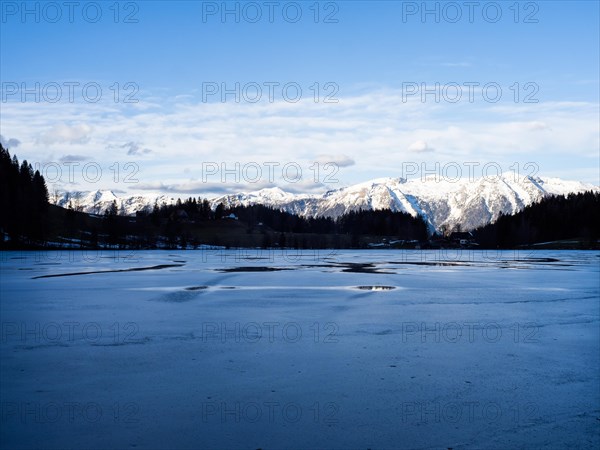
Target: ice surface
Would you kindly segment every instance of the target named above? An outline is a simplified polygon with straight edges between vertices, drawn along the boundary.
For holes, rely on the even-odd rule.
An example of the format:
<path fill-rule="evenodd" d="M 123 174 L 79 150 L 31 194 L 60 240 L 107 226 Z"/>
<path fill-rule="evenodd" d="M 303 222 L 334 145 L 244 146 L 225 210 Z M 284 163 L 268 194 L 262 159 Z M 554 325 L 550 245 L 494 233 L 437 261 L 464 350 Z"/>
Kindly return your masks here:
<path fill-rule="evenodd" d="M 325 251 L 204 250 L 200 251 L 1 252 L 1 448 L 502 448 L 598 448 L 600 444 L 599 252 L 569 251 Z"/>

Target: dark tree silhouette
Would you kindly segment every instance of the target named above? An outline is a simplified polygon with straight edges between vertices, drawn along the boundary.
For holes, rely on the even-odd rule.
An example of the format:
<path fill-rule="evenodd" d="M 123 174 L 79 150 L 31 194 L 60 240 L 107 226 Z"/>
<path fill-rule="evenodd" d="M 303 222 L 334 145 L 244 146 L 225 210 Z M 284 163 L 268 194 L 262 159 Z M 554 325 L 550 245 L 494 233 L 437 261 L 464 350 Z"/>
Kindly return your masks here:
<path fill-rule="evenodd" d="M 0 144 L 0 228 L 3 242 L 7 236 L 12 243 L 24 242 L 28 244 L 44 242 L 48 231 L 47 227 L 48 191 L 44 180 L 38 170 L 34 172 L 32 166 L 25 159 L 20 165 L 16 155 L 11 156 L 8 150 Z"/>

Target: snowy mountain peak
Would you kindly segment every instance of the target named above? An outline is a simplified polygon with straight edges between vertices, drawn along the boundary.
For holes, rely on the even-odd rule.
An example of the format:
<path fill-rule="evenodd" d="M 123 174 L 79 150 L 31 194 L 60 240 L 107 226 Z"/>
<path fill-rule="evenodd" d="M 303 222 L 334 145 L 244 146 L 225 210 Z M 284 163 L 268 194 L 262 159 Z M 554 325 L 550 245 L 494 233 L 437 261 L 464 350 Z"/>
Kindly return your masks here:
<path fill-rule="evenodd" d="M 112 190 L 107 190 L 105 191 L 99 190 L 96 191 L 89 194 L 92 198 L 94 202 L 102 202 L 118 200 L 118 198 Z"/>
<path fill-rule="evenodd" d="M 264 188 L 260 190 L 255 192 L 256 195 L 260 197 L 285 197 L 290 195 L 290 194 L 286 192 L 279 187 L 271 187 L 269 188 Z"/>

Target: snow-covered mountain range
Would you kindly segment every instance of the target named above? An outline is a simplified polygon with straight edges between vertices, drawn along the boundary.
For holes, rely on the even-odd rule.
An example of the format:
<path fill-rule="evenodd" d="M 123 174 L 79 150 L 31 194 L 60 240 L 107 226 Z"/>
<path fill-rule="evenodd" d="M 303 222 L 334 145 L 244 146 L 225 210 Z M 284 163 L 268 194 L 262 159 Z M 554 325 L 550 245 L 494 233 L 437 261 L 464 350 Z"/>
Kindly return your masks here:
<path fill-rule="evenodd" d="M 73 209 L 90 214 L 103 214 L 116 200 L 120 215 L 135 215 L 137 211 L 151 211 L 155 203 L 162 204 L 174 204 L 177 200 L 167 195 L 154 195 L 150 194 L 119 197 L 112 191 L 108 190 L 96 190 L 98 191 L 84 192 L 78 191 L 62 193 L 49 200 L 59 206 L 66 208 L 70 205 Z"/>
<path fill-rule="evenodd" d="M 474 180 L 463 179 L 455 181 L 434 178 L 407 180 L 400 178 L 382 178 L 318 194 L 294 194 L 286 192 L 279 188 L 269 188 L 247 193 L 231 194 L 209 199 L 214 209 L 220 202 L 227 206 L 262 204 L 306 217 L 326 216 L 336 218 L 348 212 L 363 209 L 389 209 L 423 216 L 433 230 L 460 228 L 465 231 L 495 221 L 500 214 L 513 214 L 525 207 L 550 195 L 564 195 L 588 191 L 600 192 L 600 187 L 590 184 L 553 178 L 529 177 L 516 177 L 514 173 L 507 173 L 499 176 L 481 178 Z M 155 202 L 171 204 L 176 200 L 164 195 L 141 195 L 120 198 L 110 191 L 68 193 L 57 199 L 56 204 L 66 207 L 70 201 L 73 207 L 89 213 L 101 214 L 115 199 L 123 214 L 133 214 L 139 210 L 151 210 Z"/>

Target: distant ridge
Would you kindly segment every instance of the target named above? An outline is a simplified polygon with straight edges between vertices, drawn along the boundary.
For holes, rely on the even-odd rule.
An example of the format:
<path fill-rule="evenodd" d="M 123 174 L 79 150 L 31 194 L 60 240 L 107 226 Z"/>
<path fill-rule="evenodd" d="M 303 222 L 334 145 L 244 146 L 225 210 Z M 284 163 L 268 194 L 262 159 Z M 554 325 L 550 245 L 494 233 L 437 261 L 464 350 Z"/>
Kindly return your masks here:
<path fill-rule="evenodd" d="M 209 199 L 213 210 L 221 202 L 226 207 L 259 204 L 275 208 L 304 217 L 329 217 L 336 218 L 348 212 L 364 209 L 390 209 L 424 217 L 431 230 L 458 229 L 468 231 L 495 221 L 502 214 L 515 214 L 526 206 L 538 202 L 547 196 L 556 195 L 561 196 L 589 191 L 600 192 L 600 187 L 585 183 L 545 177 L 523 177 L 517 180 L 514 173 L 506 173 L 501 175 L 470 180 L 465 179 L 452 182 L 446 180 L 426 179 L 406 180 L 402 178 L 381 178 L 343 188 L 328 191 L 323 194 L 293 194 L 276 187 L 246 193 L 230 194 Z M 119 197 L 110 191 L 64 193 L 53 202 L 60 206 L 67 207 L 70 201 L 73 207 L 87 213 L 102 214 L 115 200 L 122 213 L 132 215 L 139 211 L 151 211 L 155 203 L 173 204 L 176 200 L 172 197 L 164 195 L 140 195 Z M 203 195 L 200 191 L 195 197 Z"/>

